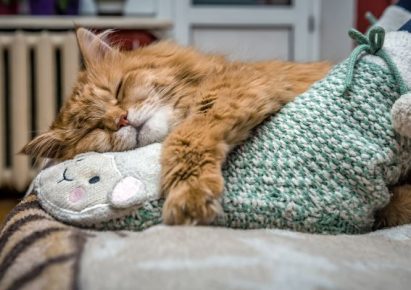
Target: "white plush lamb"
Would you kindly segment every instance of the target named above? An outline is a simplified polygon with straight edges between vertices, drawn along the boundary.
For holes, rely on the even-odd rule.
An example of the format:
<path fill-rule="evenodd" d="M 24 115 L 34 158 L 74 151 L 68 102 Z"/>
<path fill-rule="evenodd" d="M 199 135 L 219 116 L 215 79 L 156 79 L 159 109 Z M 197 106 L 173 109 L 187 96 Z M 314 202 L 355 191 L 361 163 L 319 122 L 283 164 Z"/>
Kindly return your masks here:
<path fill-rule="evenodd" d="M 400 134 L 406 137 L 411 138 L 411 93 L 408 93 L 401 96 L 394 104 L 391 111 L 392 117 L 393 126 L 396 131 Z"/>
<path fill-rule="evenodd" d="M 51 214 L 58 219 L 74 225 L 86 226 L 115 218 L 122 217 L 128 214 L 146 202 L 159 199 L 160 195 L 159 183 L 160 177 L 160 164 L 161 144 L 158 143 L 127 152 L 98 154 L 93 152 L 79 155 L 72 159 L 43 170 L 35 179 L 34 188 L 38 194 L 41 205 Z"/>

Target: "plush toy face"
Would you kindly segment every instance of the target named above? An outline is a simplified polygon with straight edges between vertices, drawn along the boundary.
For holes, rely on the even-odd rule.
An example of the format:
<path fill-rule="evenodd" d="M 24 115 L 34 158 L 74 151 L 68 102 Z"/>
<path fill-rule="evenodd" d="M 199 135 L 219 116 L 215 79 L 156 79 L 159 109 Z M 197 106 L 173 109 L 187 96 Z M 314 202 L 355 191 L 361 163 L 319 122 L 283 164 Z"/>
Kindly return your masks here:
<path fill-rule="evenodd" d="M 94 153 L 80 155 L 74 159 L 59 164 L 43 171 L 37 178 L 37 189 L 40 201 L 45 208 L 51 213 L 56 213 L 60 219 L 73 221 L 77 219 L 83 222 L 90 217 L 94 222 L 107 216 L 112 217 L 116 211 L 120 213 L 122 209 L 132 208 L 141 204 L 146 201 L 150 197 L 146 190 L 145 184 L 136 176 L 122 176 L 116 165 L 114 156 L 109 155 Z"/>
<path fill-rule="evenodd" d="M 62 163 L 51 169 L 44 171 L 40 177 L 40 182 L 42 186 L 42 194 L 49 200 L 64 204 L 64 208 L 75 211 L 79 211 L 97 204 L 108 203 L 107 197 L 114 187 L 121 179 L 121 175 L 116 168 L 112 158 L 108 156 L 98 155 L 80 155 L 80 156 L 68 162 Z"/>
<path fill-rule="evenodd" d="M 89 153 L 78 155 L 74 159 L 66 161 L 41 171 L 34 181 L 34 189 L 43 208 L 57 219 L 73 224 L 85 226 L 127 215 L 146 202 L 160 198 L 160 176 L 161 168 L 160 164 L 161 144 L 156 143 L 151 145 L 125 152 L 109 153 Z"/>

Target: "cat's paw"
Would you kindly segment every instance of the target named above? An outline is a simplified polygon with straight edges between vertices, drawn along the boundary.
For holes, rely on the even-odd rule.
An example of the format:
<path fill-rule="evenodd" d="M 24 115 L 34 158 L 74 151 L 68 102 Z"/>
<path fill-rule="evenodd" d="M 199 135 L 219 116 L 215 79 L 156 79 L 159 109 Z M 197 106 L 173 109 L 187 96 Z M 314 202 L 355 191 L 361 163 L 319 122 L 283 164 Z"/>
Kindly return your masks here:
<path fill-rule="evenodd" d="M 224 182 L 221 170 L 221 166 L 229 148 L 224 142 L 219 141 L 218 134 L 211 130 L 199 130 L 200 125 L 194 126 L 190 123 L 172 133 L 166 140 L 163 145 L 161 164 L 162 168 L 161 190 L 166 199 L 163 209 L 163 222 L 167 224 L 179 225 L 182 224 L 210 224 L 222 210 L 218 199 L 220 198 L 224 188 Z"/>
<path fill-rule="evenodd" d="M 163 207 L 163 223 L 171 225 L 206 225 L 212 223 L 218 215 L 222 213 L 222 208 L 217 198 L 222 190 L 223 186 L 222 178 L 217 178 L 211 182 L 212 186 L 207 186 L 207 182 L 202 185 L 192 186 L 187 182 L 182 182 L 170 191 Z"/>

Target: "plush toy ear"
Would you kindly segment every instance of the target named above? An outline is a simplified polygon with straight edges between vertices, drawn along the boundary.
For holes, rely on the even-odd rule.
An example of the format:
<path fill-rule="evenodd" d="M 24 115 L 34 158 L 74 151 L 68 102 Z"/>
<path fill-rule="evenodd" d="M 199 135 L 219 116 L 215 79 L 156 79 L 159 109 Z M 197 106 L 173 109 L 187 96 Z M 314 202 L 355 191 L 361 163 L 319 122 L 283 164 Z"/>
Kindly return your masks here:
<path fill-rule="evenodd" d="M 137 205 L 141 204 L 146 201 L 147 197 L 147 193 L 143 182 L 133 177 L 129 176 L 120 181 L 115 187 L 111 193 L 110 193 L 108 198 L 111 205 L 116 208 L 126 208 Z"/>
<path fill-rule="evenodd" d="M 394 104 L 391 110 L 392 121 L 394 129 L 401 135 L 406 137 L 411 138 L 411 93 L 408 93 L 401 96 Z"/>
<path fill-rule="evenodd" d="M 115 53 L 113 49 L 105 40 L 110 31 L 99 34 L 98 35 L 86 29 L 82 28 L 78 28 L 76 31 L 76 34 L 79 47 L 84 60 L 87 67 L 91 66 L 95 63 L 97 63 L 109 55 Z"/>

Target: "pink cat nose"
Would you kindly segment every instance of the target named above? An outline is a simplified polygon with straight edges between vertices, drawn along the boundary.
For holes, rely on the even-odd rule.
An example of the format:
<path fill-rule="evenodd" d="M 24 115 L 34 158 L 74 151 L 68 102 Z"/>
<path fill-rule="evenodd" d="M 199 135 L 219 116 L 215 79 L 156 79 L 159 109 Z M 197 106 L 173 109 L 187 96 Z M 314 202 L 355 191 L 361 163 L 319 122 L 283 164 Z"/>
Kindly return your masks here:
<path fill-rule="evenodd" d="M 129 125 L 129 122 L 127 118 L 127 114 L 124 114 L 120 116 L 118 123 L 118 128 L 119 128 Z"/>

